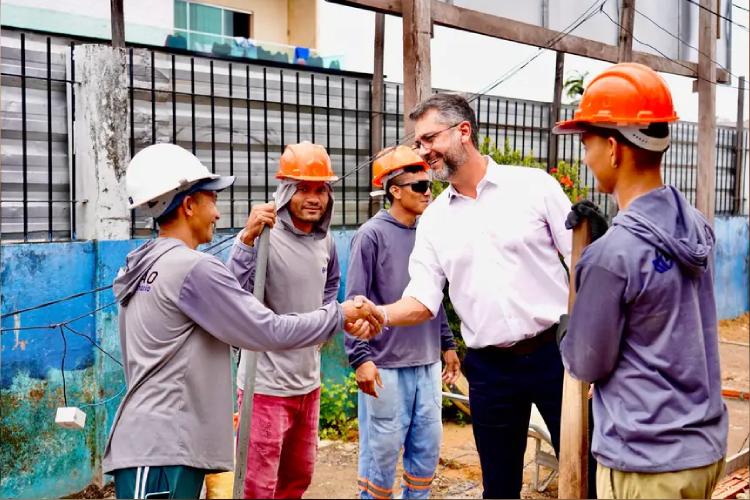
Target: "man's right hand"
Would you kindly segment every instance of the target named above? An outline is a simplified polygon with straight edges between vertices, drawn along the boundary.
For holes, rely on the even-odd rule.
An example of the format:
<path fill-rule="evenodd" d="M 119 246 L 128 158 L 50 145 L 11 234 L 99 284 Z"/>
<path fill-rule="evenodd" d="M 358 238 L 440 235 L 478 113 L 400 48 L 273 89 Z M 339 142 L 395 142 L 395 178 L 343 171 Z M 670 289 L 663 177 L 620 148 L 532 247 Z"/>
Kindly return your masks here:
<path fill-rule="evenodd" d="M 363 296 L 357 296 L 352 299 L 346 301 L 341 304 L 344 317 L 344 327 L 346 332 L 362 340 L 368 340 L 378 334 L 381 330 L 385 319 L 382 312 L 369 300 Z"/>
<path fill-rule="evenodd" d="M 255 240 L 260 234 L 265 226 L 271 227 L 275 224 L 276 218 L 275 202 L 270 202 L 253 206 L 247 220 L 244 228 L 240 237 L 241 241 L 248 246 L 253 246 Z"/>
<path fill-rule="evenodd" d="M 376 385 L 382 388 L 383 384 L 380 375 L 376 366 L 373 361 L 366 361 L 357 367 L 355 374 L 356 379 L 359 389 L 364 393 L 377 398 L 378 394 L 376 389 Z"/>

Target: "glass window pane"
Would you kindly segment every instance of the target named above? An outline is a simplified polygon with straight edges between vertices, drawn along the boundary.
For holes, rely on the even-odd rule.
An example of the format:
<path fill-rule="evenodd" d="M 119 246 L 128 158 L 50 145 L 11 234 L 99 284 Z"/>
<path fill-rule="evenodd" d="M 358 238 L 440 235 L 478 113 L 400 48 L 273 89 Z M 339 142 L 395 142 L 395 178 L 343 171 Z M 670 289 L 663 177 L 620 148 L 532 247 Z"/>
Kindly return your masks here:
<path fill-rule="evenodd" d="M 182 29 L 187 29 L 187 3 L 183 0 L 174 0 L 174 22 L 175 28 Z"/>
<path fill-rule="evenodd" d="M 224 30 L 223 34 L 226 36 L 234 36 L 234 19 L 233 12 L 228 10 L 223 10 L 224 18 Z"/>
<path fill-rule="evenodd" d="M 222 31 L 222 22 L 221 9 L 213 7 L 197 4 L 191 4 L 189 12 L 190 22 L 189 30 L 221 35 Z"/>

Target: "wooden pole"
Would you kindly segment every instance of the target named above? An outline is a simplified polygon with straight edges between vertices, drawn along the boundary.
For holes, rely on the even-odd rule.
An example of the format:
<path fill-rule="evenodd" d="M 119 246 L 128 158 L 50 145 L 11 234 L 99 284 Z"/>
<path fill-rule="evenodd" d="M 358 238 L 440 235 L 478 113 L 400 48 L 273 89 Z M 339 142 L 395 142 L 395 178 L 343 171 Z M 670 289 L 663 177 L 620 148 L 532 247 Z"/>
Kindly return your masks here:
<path fill-rule="evenodd" d="M 717 11 L 716 0 L 700 0 L 699 19 L 699 45 L 698 78 L 697 86 L 699 97 L 698 118 L 698 143 L 697 147 L 698 161 L 698 170 L 696 192 L 696 207 L 701 211 L 711 224 L 713 225 L 715 202 L 716 168 L 716 98 L 716 67 L 714 63 L 716 51 L 716 25 L 713 12 Z"/>
<path fill-rule="evenodd" d="M 745 77 L 740 75 L 738 89 L 738 104 L 735 141 L 735 160 L 734 193 L 734 213 L 738 215 L 742 214 L 743 204 L 743 167 L 745 155 L 746 154 L 744 136 L 744 105 L 745 83 Z"/>
<path fill-rule="evenodd" d="M 243 350 L 241 354 L 246 360 L 246 371 L 243 386 L 243 400 L 240 412 L 239 431 L 237 440 L 234 481 L 233 486 L 233 498 L 238 499 L 244 498 L 244 483 L 246 475 L 248 446 L 250 437 L 257 366 L 258 352 Z M 264 226 L 258 239 L 258 253 L 256 263 L 256 272 L 254 282 L 253 294 L 260 302 L 264 302 L 266 275 L 270 241 L 270 229 Z"/>
<path fill-rule="evenodd" d="M 621 13 L 619 37 L 618 42 L 618 62 L 628 62 L 632 61 L 633 55 L 632 47 L 633 41 L 634 16 L 635 12 L 635 0 L 623 0 Z"/>
<path fill-rule="evenodd" d="M 404 105 L 404 137 L 410 137 L 413 133 L 413 124 L 408 118 L 410 111 L 420 102 L 431 95 L 430 49 L 431 33 L 431 0 L 403 0 L 402 4 L 403 12 L 403 39 Z"/>
<path fill-rule="evenodd" d="M 558 144 L 559 136 L 552 133 L 552 129 L 557 121 L 560 119 L 560 114 L 563 80 L 565 52 L 556 51 L 556 66 L 555 73 L 554 90 L 552 106 L 550 112 L 550 125 L 548 141 L 548 153 L 549 163 L 548 168 L 556 167 L 558 163 Z"/>
<path fill-rule="evenodd" d="M 371 149 L 373 155 L 377 154 L 384 146 L 383 141 L 383 122 L 384 118 L 383 113 L 384 109 L 383 104 L 384 98 L 383 94 L 384 90 L 384 38 L 385 14 L 381 13 L 375 13 L 374 61 L 371 102 L 372 118 L 373 116 L 370 133 Z M 380 209 L 380 200 L 375 198 L 370 198 L 369 211 L 370 218 Z M 372 164 L 370 166 L 370 179 L 372 179 Z"/>
<path fill-rule="evenodd" d="M 561 417 L 558 498 L 582 499 L 587 497 L 588 491 L 588 394 L 589 384 L 574 379 L 567 371 L 564 376 L 563 395 L 563 405 Z M 570 281 L 568 312 L 572 312 L 576 296 L 575 269 L 583 250 L 591 241 L 591 230 L 589 220 L 585 220 L 573 229 L 573 244 L 570 271 Z"/>
<path fill-rule="evenodd" d="M 123 5 L 123 0 L 111 0 L 111 29 L 112 47 L 119 48 L 125 48 L 125 43 L 124 12 Z"/>

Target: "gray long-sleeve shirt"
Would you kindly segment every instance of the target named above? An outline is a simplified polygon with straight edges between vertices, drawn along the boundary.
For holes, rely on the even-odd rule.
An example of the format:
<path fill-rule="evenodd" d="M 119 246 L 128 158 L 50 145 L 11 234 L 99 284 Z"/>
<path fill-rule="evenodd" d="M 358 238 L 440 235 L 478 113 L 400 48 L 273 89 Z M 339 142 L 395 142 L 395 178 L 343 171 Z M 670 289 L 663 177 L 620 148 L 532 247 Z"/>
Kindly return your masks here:
<path fill-rule="evenodd" d="M 121 349 L 127 385 L 127 391 L 116 414 L 105 451 L 103 465 L 104 472 L 139 466 L 183 465 L 208 470 L 233 470 L 231 357 L 229 344 L 252 350 L 278 350 L 316 345 L 325 341 L 344 325 L 339 304 L 331 303 L 310 313 L 295 315 L 276 315 L 240 286 L 228 269 L 215 257 L 191 249 L 178 239 L 158 238 L 129 253 L 125 267 L 114 281 L 114 293 L 120 303 L 119 318 Z"/>
<path fill-rule="evenodd" d="M 592 450 L 598 462 L 616 470 L 653 473 L 689 469 L 714 463 L 727 453 L 727 412 L 721 396 L 716 310 L 713 287 L 713 231 L 700 213 L 672 186 L 652 190 L 636 199 L 614 219 L 613 227 L 601 238 L 586 248 L 576 268 L 577 297 L 566 334 L 561 343 L 562 358 L 566 369 L 577 379 L 594 382 L 593 410 L 595 423 Z"/>
<path fill-rule="evenodd" d="M 346 286 L 347 299 L 362 294 L 377 304 L 389 304 L 399 300 L 409 281 L 408 263 L 415 242 L 416 226 L 407 227 L 383 209 L 361 227 L 352 239 Z M 345 347 L 351 367 L 356 368 L 366 361 L 372 361 L 380 368 L 398 368 L 430 364 L 440 361 L 440 350 L 456 349 L 455 341 L 448 324 L 445 312 L 441 306 L 435 319 L 414 326 L 385 328 L 381 334 L 368 342 L 360 341 L 349 335 L 345 336 Z"/>
<path fill-rule="evenodd" d="M 314 310 L 325 304 L 335 301 L 338 292 L 340 277 L 339 265 L 333 239 L 329 233 L 325 238 L 315 239 L 313 235 L 297 234 L 278 223 L 271 231 L 264 301 L 267 306 L 277 313 L 306 312 Z M 317 345 L 297 349 L 263 352 L 258 355 L 255 393 L 276 396 L 292 396 L 306 394 L 320 386 L 320 351 Z M 248 247 L 237 238 L 226 265 L 237 278 L 243 288 L 252 294 L 257 254 L 256 247 Z M 243 389 L 247 363 L 241 360 L 237 375 L 237 386 Z"/>

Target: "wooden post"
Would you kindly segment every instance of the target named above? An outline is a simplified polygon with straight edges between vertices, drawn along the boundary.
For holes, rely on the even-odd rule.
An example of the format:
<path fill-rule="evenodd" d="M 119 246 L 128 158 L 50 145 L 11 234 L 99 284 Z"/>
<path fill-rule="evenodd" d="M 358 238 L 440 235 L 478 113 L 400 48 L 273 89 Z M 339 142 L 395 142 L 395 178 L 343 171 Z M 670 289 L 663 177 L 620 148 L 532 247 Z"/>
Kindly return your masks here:
<path fill-rule="evenodd" d="M 404 95 L 403 99 L 404 119 L 404 137 L 407 138 L 413 135 L 413 124 L 408 118 L 409 112 L 420 102 L 431 95 L 430 51 L 431 31 L 431 0 L 403 0 L 402 4 L 403 12 L 403 41 Z"/>
<path fill-rule="evenodd" d="M 383 105 L 384 99 L 383 91 L 384 75 L 384 38 L 385 14 L 381 13 L 375 13 L 374 61 L 371 102 L 371 108 L 373 115 L 370 133 L 371 149 L 373 155 L 377 154 L 384 146 L 383 141 L 383 133 L 384 109 Z M 369 211 L 369 216 L 372 217 L 380 208 L 380 200 L 376 198 L 370 198 Z M 369 179 L 372 179 L 372 165 L 370 165 L 369 174 Z"/>
<path fill-rule="evenodd" d="M 743 167 L 745 154 L 744 127 L 744 105 L 745 83 L 745 77 L 740 75 L 738 89 L 738 106 L 736 126 L 735 151 L 734 201 L 733 212 L 738 215 L 742 214 L 743 204 Z"/>
<path fill-rule="evenodd" d="M 698 161 L 698 168 L 696 192 L 696 207 L 701 211 L 711 224 L 713 224 L 715 204 L 716 166 L 716 115 L 715 111 L 716 105 L 716 67 L 714 63 L 716 51 L 716 23 L 712 12 L 716 12 L 716 0 L 700 0 L 699 19 L 699 45 L 698 78 L 697 86 L 699 102 L 698 143 L 697 147 Z"/>
<path fill-rule="evenodd" d="M 623 0 L 622 6 L 620 23 L 621 27 L 619 32 L 618 47 L 618 62 L 628 62 L 632 61 L 632 50 L 635 7 L 635 0 Z"/>
<path fill-rule="evenodd" d="M 246 475 L 248 446 L 250 438 L 257 367 L 257 361 L 260 353 L 242 349 L 241 356 L 246 357 L 246 371 L 243 383 L 243 399 L 240 414 L 239 429 L 235 457 L 235 467 L 233 489 L 233 498 L 238 499 L 244 498 L 244 483 Z M 264 303 L 267 265 L 270 248 L 270 228 L 264 226 L 257 241 L 258 251 L 256 262 L 256 271 L 253 288 L 253 293 L 260 303 Z"/>
<path fill-rule="evenodd" d="M 580 499 L 587 498 L 588 472 L 588 394 L 589 384 L 574 379 L 567 371 L 564 376 L 563 395 L 563 405 L 561 419 L 558 495 L 559 498 L 567 498 Z M 571 314 L 576 295 L 575 268 L 584 248 L 591 242 L 591 230 L 589 220 L 585 220 L 573 229 L 573 244 L 570 271 L 570 282 L 568 310 Z"/>
<path fill-rule="evenodd" d="M 111 0 L 111 29 L 112 47 L 119 48 L 124 48 L 125 46 L 124 11 L 123 6 L 123 0 Z"/>
<path fill-rule="evenodd" d="M 550 125 L 548 141 L 548 156 L 549 160 L 548 170 L 558 165 L 558 142 L 559 136 L 552 133 L 552 129 L 560 117 L 561 100 L 563 83 L 564 63 L 565 53 L 557 50 L 556 55 L 556 66 L 555 73 L 554 90 L 552 106 L 550 112 Z"/>

